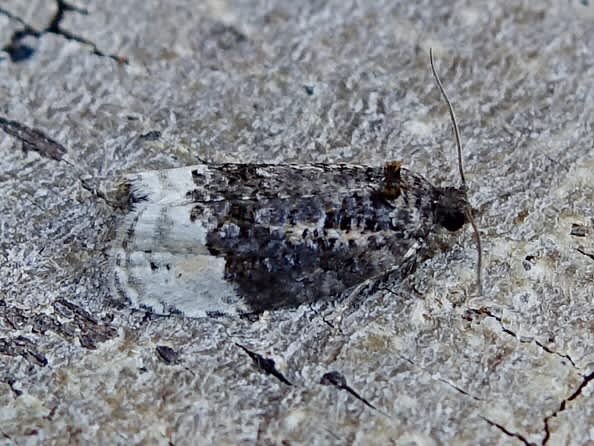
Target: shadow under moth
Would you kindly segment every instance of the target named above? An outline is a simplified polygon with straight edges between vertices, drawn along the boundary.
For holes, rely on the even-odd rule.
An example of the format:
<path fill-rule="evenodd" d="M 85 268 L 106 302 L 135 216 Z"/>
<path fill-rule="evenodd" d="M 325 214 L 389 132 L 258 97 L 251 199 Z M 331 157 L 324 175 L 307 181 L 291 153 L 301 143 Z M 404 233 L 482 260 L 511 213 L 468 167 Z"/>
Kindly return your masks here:
<path fill-rule="evenodd" d="M 458 187 L 435 187 L 423 177 L 404 168 L 396 161 L 378 167 L 344 164 L 205 164 L 126 175 L 120 189 L 120 200 L 125 203 L 126 213 L 118 227 L 111 251 L 113 290 L 133 306 L 146 308 L 157 314 L 179 313 L 192 317 L 211 315 L 255 313 L 335 297 L 365 281 L 393 272 L 406 272 L 408 264 L 418 256 L 426 241 L 439 226 L 454 232 L 470 222 L 475 230 L 479 250 L 478 281 L 480 287 L 480 243 L 468 201 L 462 168 L 459 132 L 452 107 L 436 72 L 430 51 L 431 66 L 437 84 L 449 108 L 456 139 L 462 185 Z"/>

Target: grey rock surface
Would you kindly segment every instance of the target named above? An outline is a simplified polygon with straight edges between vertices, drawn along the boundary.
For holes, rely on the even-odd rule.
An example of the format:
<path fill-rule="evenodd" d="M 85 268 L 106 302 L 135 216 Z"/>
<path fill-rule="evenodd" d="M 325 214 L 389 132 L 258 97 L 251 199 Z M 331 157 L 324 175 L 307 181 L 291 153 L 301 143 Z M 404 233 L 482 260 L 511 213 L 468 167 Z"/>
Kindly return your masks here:
<path fill-rule="evenodd" d="M 35 2 L 45 6 L 14 0 L 0 6 L 0 117 L 42 132 L 67 150 L 61 161 L 0 131 L 0 444 L 555 444 L 594 444 L 594 210 L 594 42 L 594 7 L 586 2 L 348 1 L 269 2 L 260 0 Z M 463 136 L 466 174 L 484 245 L 483 295 L 474 293 L 476 250 L 471 231 L 444 238 L 444 249 L 420 264 L 411 276 L 360 300 L 337 304 L 324 318 L 309 307 L 265 314 L 256 320 L 157 318 L 113 303 L 105 280 L 109 267 L 105 256 L 118 214 L 100 197 L 126 172 L 182 166 L 199 162 L 353 162 L 379 165 L 395 158 L 440 186 L 459 182 L 448 114 L 430 75 L 428 48 L 436 51 L 439 71 L 455 107 Z M 275 368 L 292 386 L 256 366 L 247 352 L 236 344 L 275 362 Z M 339 386 L 320 384 L 323 375 L 337 370 L 360 399 Z M 32 50 L 14 54 L 15 43 Z M 584 235 L 572 235 L 573 224 L 581 227 Z"/>

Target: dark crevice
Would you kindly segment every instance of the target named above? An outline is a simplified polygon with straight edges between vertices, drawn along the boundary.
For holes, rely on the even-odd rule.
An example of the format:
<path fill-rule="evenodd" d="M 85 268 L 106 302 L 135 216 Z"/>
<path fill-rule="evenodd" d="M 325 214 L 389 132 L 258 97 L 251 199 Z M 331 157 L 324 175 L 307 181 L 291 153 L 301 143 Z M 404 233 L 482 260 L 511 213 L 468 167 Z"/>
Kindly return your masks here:
<path fill-rule="evenodd" d="M 91 41 L 66 30 L 60 26 L 66 12 L 76 12 L 82 14 L 87 14 L 86 10 L 78 8 L 69 4 L 63 0 L 56 0 L 57 8 L 56 13 L 46 28 L 39 30 L 28 24 L 25 21 L 3 8 L 0 8 L 0 13 L 17 22 L 23 27 L 19 30 L 15 31 L 11 37 L 10 42 L 2 48 L 10 57 L 13 62 L 17 63 L 29 59 L 33 54 L 36 51 L 22 41 L 27 37 L 39 38 L 46 33 L 50 33 L 61 36 L 67 39 L 81 43 L 90 47 L 92 54 L 101 57 L 107 57 L 119 63 L 127 63 L 126 59 L 116 55 L 107 54 L 99 50 L 98 46 Z"/>
<path fill-rule="evenodd" d="M 292 387 L 292 383 L 285 378 L 284 376 L 276 367 L 274 360 L 266 358 L 259 354 L 250 350 L 242 345 L 237 343 L 235 343 L 238 347 L 242 349 L 252 360 L 259 370 L 273 376 L 283 383 Z"/>
<path fill-rule="evenodd" d="M 80 181 L 81 187 L 89 192 L 94 196 L 102 200 L 110 206 L 116 209 L 121 209 L 128 208 L 125 203 L 120 202 L 115 196 L 115 201 L 97 187 L 89 180 L 85 178 L 72 162 L 65 158 L 67 151 L 66 147 L 51 138 L 40 130 L 29 127 L 16 121 L 10 120 L 0 116 L 0 129 L 20 141 L 24 152 L 32 151 L 36 152 L 41 156 L 58 162 L 63 161 L 78 172 L 78 180 Z"/>
<path fill-rule="evenodd" d="M 593 260 L 594 260 L 594 254 L 587 252 L 579 248 L 575 249 L 581 254 L 588 257 Z"/>
<path fill-rule="evenodd" d="M 41 131 L 24 125 L 18 122 L 10 120 L 0 117 L 0 129 L 17 139 L 21 141 L 23 149 L 26 153 L 29 150 L 35 151 L 44 157 L 52 159 L 60 162 L 67 150 L 64 146 L 49 137 Z"/>
<path fill-rule="evenodd" d="M 544 425 L 545 435 L 542 444 L 543 446 L 547 444 L 550 438 L 549 420 L 556 417 L 567 408 L 567 404 L 572 401 L 578 398 L 581 394 L 583 390 L 588 384 L 594 380 L 594 371 L 583 376 L 583 380 L 576 390 L 568 397 L 561 402 L 558 409 L 549 416 L 545 417 L 544 421 Z"/>
<path fill-rule="evenodd" d="M 14 444 L 19 444 L 11 438 L 10 435 L 9 435 L 1 429 L 0 428 L 0 433 L 4 439 L 6 439 L 14 442 Z"/>
<path fill-rule="evenodd" d="M 573 367 L 577 369 L 577 366 L 568 354 L 563 354 L 555 351 L 549 348 L 540 342 L 536 340 L 535 339 L 535 344 L 537 345 L 547 352 L 551 354 L 553 354 L 565 359 L 569 361 Z"/>
<path fill-rule="evenodd" d="M 155 350 L 159 357 L 164 363 L 169 365 L 176 364 L 180 361 L 180 357 L 179 353 L 170 347 L 165 345 L 158 345 Z"/>
<path fill-rule="evenodd" d="M 443 378 L 438 378 L 439 380 L 440 381 L 449 386 L 458 392 L 477 401 L 482 401 L 482 399 L 471 394 L 466 391 L 458 386 L 448 381 Z"/>
<path fill-rule="evenodd" d="M 60 24 L 64 17 L 64 13 L 68 11 L 75 12 L 79 13 L 83 15 L 87 15 L 89 13 L 85 10 L 74 6 L 69 4 L 63 0 L 56 0 L 56 2 L 58 9 L 55 16 L 52 19 L 50 23 L 47 28 L 48 32 L 56 33 L 57 34 L 61 32 L 60 28 Z"/>
<path fill-rule="evenodd" d="M 6 378 L 5 381 L 6 383 L 10 388 L 13 393 L 14 397 L 17 398 L 22 395 L 23 391 L 16 386 L 16 380 L 12 378 Z"/>
<path fill-rule="evenodd" d="M 550 415 L 544 418 L 544 436 L 541 445 L 543 446 L 547 444 L 551 436 L 549 425 L 549 421 L 565 410 L 569 402 L 574 400 L 580 396 L 583 390 L 590 382 L 594 381 L 594 370 L 588 374 L 583 375 L 583 380 L 574 392 L 560 403 L 559 408 Z M 515 333 L 504 326 L 501 317 L 496 316 L 486 309 L 470 310 L 470 311 L 478 314 L 483 314 L 493 318 L 498 321 L 502 329 L 502 331 L 512 336 L 522 343 L 529 343 L 534 342 L 523 340 Z M 569 355 L 560 353 L 550 349 L 535 339 L 534 343 L 548 353 L 556 355 L 566 360 L 576 369 L 578 369 L 575 363 Z M 490 424 L 498 428 L 507 434 L 518 438 L 526 444 L 531 444 L 518 434 L 511 433 L 501 426 L 483 417 L 482 418 Z"/>
<path fill-rule="evenodd" d="M 502 432 L 506 435 L 517 439 L 527 446 L 537 446 L 533 443 L 531 443 L 526 440 L 521 434 L 515 433 L 510 431 L 503 426 L 489 419 L 482 416 L 479 417 L 481 418 L 490 425 L 496 428 Z"/>
<path fill-rule="evenodd" d="M 440 378 L 435 378 L 432 373 L 420 366 L 410 359 L 402 355 L 398 355 L 399 358 L 418 368 L 429 375 L 431 379 L 436 380 L 444 384 L 465 396 L 473 399 L 477 401 L 482 401 L 482 399 L 478 397 L 473 395 L 467 391 L 443 378 L 439 377 Z"/>
<path fill-rule="evenodd" d="M 321 318 L 322 322 L 329 326 L 332 330 L 336 329 L 336 327 L 332 322 L 328 320 L 324 314 L 323 314 L 311 304 L 308 305 L 308 306 L 312 312 Z M 338 328 L 340 331 L 342 335 L 342 331 L 340 327 Z"/>
<path fill-rule="evenodd" d="M 332 372 L 325 373 L 320 380 L 320 384 L 325 385 L 331 385 L 338 388 L 338 389 L 347 391 L 347 392 L 367 406 L 372 409 L 377 410 L 375 406 L 356 392 L 353 388 L 348 385 L 345 377 L 340 372 L 336 371 L 330 371 Z"/>
<path fill-rule="evenodd" d="M 474 309 L 469 309 L 469 312 L 479 314 L 485 315 L 494 319 L 498 322 L 503 332 L 517 339 L 520 343 L 527 344 L 533 343 L 539 347 L 546 352 L 560 357 L 566 360 L 571 364 L 573 368 L 577 369 L 576 365 L 572 358 L 568 354 L 564 354 L 551 349 L 543 344 L 539 341 L 535 339 L 527 340 L 523 339 L 518 335 L 514 332 L 505 326 L 503 322 L 501 317 L 496 315 L 487 309 L 483 308 L 478 310 Z"/>
<path fill-rule="evenodd" d="M 6 45 L 2 48 L 10 57 L 13 62 L 21 62 L 31 57 L 35 50 L 21 41 L 28 36 L 32 36 L 36 38 L 40 38 L 41 32 L 36 30 L 21 19 L 3 8 L 0 8 L 0 14 L 4 15 L 10 19 L 19 23 L 23 28 L 14 32 L 10 39 L 10 43 Z"/>
<path fill-rule="evenodd" d="M 589 230 L 587 226 L 575 223 L 573 223 L 571 227 L 570 234 L 571 235 L 575 237 L 586 237 L 588 234 Z"/>
<path fill-rule="evenodd" d="M 10 19 L 17 22 L 24 27 L 24 30 L 18 31 L 14 34 L 26 32 L 35 33 L 37 32 L 32 28 L 32 27 L 28 25 L 21 19 L 3 8 L 0 8 L 0 14 L 7 16 Z"/>

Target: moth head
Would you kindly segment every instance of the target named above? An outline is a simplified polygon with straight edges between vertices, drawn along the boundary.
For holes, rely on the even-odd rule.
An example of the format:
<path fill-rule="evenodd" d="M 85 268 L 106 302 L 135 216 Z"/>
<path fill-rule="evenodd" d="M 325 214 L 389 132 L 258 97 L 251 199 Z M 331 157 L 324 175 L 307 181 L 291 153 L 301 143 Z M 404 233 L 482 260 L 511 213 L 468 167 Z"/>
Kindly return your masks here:
<path fill-rule="evenodd" d="M 429 52 L 431 69 L 437 85 L 448 108 L 451 120 L 456 143 L 461 183 L 461 188 L 442 188 L 439 193 L 435 203 L 436 207 L 436 214 L 437 222 L 442 226 L 451 231 L 459 230 L 467 221 L 471 225 L 476 237 L 477 253 L 477 286 L 479 294 L 482 294 L 482 283 L 481 279 L 482 259 L 482 254 L 480 234 L 473 217 L 472 209 L 468 202 L 466 191 L 466 185 L 462 163 L 462 146 L 460 137 L 460 133 L 453 108 L 449 99 L 444 89 L 434 64 L 433 53 L 430 48 Z"/>
<path fill-rule="evenodd" d="M 441 226 L 448 230 L 453 232 L 459 230 L 469 221 L 468 216 L 468 206 L 467 196 L 464 188 L 445 187 L 443 188 L 438 188 L 434 200 L 434 221 Z"/>

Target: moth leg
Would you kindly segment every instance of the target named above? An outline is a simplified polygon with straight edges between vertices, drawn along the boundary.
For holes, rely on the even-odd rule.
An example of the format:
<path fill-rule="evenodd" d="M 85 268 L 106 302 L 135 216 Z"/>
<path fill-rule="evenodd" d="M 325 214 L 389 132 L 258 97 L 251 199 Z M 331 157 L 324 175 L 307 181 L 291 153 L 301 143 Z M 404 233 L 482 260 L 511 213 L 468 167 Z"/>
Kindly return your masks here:
<path fill-rule="evenodd" d="M 370 278 L 362 282 L 349 290 L 347 295 L 341 299 L 338 309 L 338 313 L 334 319 L 334 331 L 343 334 L 341 326 L 345 315 L 348 310 L 353 307 L 353 304 L 356 299 L 361 296 L 362 291 L 363 291 L 368 287 L 373 287 L 374 278 Z"/>

